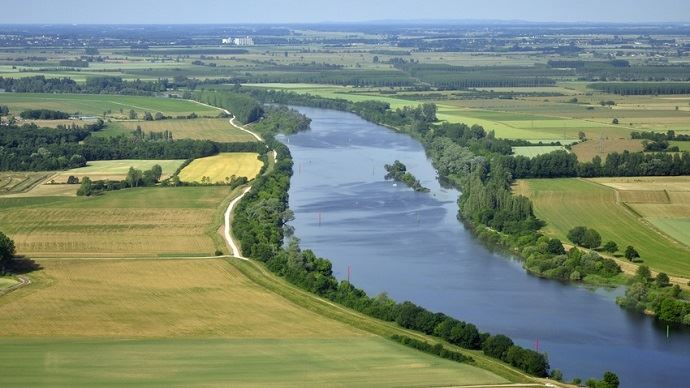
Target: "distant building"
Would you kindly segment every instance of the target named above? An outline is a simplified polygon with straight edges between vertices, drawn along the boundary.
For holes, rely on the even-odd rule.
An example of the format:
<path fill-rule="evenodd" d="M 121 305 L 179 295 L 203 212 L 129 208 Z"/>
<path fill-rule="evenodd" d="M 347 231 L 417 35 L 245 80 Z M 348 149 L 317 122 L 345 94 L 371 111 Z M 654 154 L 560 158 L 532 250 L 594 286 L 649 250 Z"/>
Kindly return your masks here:
<path fill-rule="evenodd" d="M 232 38 L 228 37 L 229 38 L 222 38 L 222 44 L 232 44 L 233 42 Z"/>
<path fill-rule="evenodd" d="M 237 46 L 253 46 L 254 44 L 253 38 L 246 36 L 247 37 L 238 38 L 234 38 L 233 43 Z"/>

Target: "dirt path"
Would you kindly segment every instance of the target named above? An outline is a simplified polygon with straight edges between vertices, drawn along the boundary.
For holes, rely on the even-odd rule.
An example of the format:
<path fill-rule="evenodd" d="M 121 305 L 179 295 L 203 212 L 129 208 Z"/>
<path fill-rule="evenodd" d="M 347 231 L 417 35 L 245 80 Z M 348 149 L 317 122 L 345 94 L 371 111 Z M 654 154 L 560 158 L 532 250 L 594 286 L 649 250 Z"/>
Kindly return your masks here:
<path fill-rule="evenodd" d="M 240 125 L 237 125 L 234 121 L 235 117 L 232 113 L 225 109 L 216 107 L 208 104 L 202 103 L 198 101 L 192 100 L 188 100 L 188 101 L 196 103 L 200 105 L 220 110 L 231 117 L 229 123 L 234 127 L 251 135 L 258 141 L 263 142 L 263 139 L 257 134 L 247 129 Z"/>
<path fill-rule="evenodd" d="M 231 234 L 231 218 L 232 212 L 237 203 L 238 203 L 251 188 L 251 186 L 245 189 L 240 195 L 230 202 L 226 211 L 224 215 L 224 237 L 229 247 L 230 247 L 232 256 L 244 260 L 249 260 L 242 256 L 240 251 L 238 247 Z"/>

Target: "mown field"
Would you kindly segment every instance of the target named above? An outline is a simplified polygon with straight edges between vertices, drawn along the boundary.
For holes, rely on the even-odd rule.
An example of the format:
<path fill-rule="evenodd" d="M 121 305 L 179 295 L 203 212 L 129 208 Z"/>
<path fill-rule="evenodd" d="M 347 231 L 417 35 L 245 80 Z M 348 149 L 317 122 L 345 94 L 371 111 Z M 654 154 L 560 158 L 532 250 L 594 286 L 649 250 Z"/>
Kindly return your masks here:
<path fill-rule="evenodd" d="M 195 159 L 188 165 L 180 171 L 179 177 L 182 182 L 202 182 L 202 178 L 209 178 L 211 183 L 228 181 L 232 176 L 241 177 L 246 177 L 251 180 L 258 174 L 262 166 L 262 162 L 258 158 L 258 154 L 254 153 L 220 153 L 220 154 L 208 157 Z"/>
<path fill-rule="evenodd" d="M 34 188 L 54 173 L 50 172 L 0 172 L 0 195 L 24 193 Z"/>
<path fill-rule="evenodd" d="M 194 113 L 201 116 L 218 116 L 219 110 L 185 100 L 142 96 L 63 94 L 21 93 L 0 93 L 0 105 L 7 105 L 12 113 L 18 115 L 22 111 L 29 109 L 47 109 L 58 110 L 73 114 L 77 112 L 82 115 L 100 116 L 109 111 L 108 116 L 119 118 L 126 118 L 131 109 L 141 115 L 145 112 L 155 113 L 160 112 L 168 116 L 187 115 Z"/>
<path fill-rule="evenodd" d="M 505 383 L 509 381 L 490 372 L 465 364 L 460 364 L 422 353 L 323 316 L 295 304 L 251 281 L 225 259 L 201 260 L 42 260 L 43 269 L 31 275 L 37 285 L 16 291 L 0 299 L 0 369 L 4 383 L 11 385 L 140 384 L 273 386 L 302 385 L 372 386 L 440 386 Z"/>
<path fill-rule="evenodd" d="M 596 156 L 600 157 L 602 161 L 605 161 L 608 154 L 616 152 L 621 153 L 626 150 L 632 152 L 640 152 L 644 149 L 641 140 L 625 139 L 596 139 L 596 138 L 576 144 L 572 146 L 572 152 L 577 155 L 579 161 L 585 162 L 590 161 Z"/>
<path fill-rule="evenodd" d="M 236 142 L 257 141 L 253 136 L 232 126 L 227 119 L 202 119 L 194 119 L 151 121 L 118 121 L 110 123 L 106 129 L 95 134 L 97 136 L 114 136 L 122 134 L 127 135 L 139 127 L 145 132 L 155 132 L 170 131 L 175 139 L 192 139 L 211 140 L 221 142 Z"/>
<path fill-rule="evenodd" d="M 546 222 L 545 233 L 567 241 L 566 236 L 569 230 L 576 226 L 586 226 L 596 229 L 602 236 L 603 241 L 614 240 L 622 251 L 628 245 L 634 246 L 639 252 L 644 263 L 656 270 L 683 277 L 690 277 L 690 248 L 651 226 L 637 210 L 641 204 L 627 204 L 621 201 L 620 191 L 604 185 L 608 178 L 594 181 L 572 178 L 563 179 L 535 179 L 519 181 L 515 188 L 515 192 L 527 196 L 532 199 L 536 216 Z M 655 190 L 653 186 L 642 187 L 638 184 L 638 190 Z M 681 206 L 690 206 L 690 202 L 684 202 Z M 650 197 L 649 193 L 641 195 L 646 198 Z M 629 193 L 626 200 L 630 201 Z"/>
<path fill-rule="evenodd" d="M 16 242 L 18 253 L 32 257 L 112 257 L 181 256 L 211 256 L 216 248 L 213 238 L 216 230 L 211 230 L 214 216 L 230 193 L 227 187 L 160 187 L 132 189 L 111 192 L 95 197 L 42 197 L 0 198 L 0 230 L 11 236 Z M 68 185 L 54 185 L 59 188 Z"/>
<path fill-rule="evenodd" d="M 93 180 L 125 180 L 130 167 L 144 171 L 150 169 L 155 165 L 161 166 L 163 172 L 160 179 L 165 179 L 174 173 L 185 160 L 145 160 L 123 159 L 121 160 L 89 161 L 85 167 L 77 168 L 64 171 L 51 178 L 56 183 L 66 183 L 69 176 L 74 176 L 80 179 L 87 176 Z"/>

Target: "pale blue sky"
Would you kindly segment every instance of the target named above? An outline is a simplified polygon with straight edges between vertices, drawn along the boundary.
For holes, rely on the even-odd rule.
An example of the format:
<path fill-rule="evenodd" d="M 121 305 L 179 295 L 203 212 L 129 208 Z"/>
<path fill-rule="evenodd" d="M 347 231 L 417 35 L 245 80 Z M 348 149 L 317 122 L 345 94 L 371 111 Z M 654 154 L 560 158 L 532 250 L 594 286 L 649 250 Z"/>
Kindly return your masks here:
<path fill-rule="evenodd" d="M 664 22 L 690 21 L 690 0 L 537 0 L 530 1 L 512 0 L 294 0 L 248 0 L 244 1 L 228 0 L 106 0 L 2 0 L 0 6 L 3 16 L 0 23 L 77 23 L 82 24 L 115 23 L 150 23 L 165 24 L 188 23 L 217 23 L 228 24 L 280 22 L 284 23 L 366 21 L 372 20 L 453 19 L 552 21 L 629 22 L 659 21 Z"/>

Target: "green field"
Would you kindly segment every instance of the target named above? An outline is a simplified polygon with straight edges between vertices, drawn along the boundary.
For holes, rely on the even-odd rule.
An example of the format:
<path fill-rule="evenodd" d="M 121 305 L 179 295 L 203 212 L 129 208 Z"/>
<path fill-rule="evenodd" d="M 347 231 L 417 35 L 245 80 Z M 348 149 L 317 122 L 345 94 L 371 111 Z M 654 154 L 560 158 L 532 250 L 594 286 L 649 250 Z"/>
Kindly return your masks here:
<path fill-rule="evenodd" d="M 226 182 L 234 176 L 252 179 L 258 174 L 262 166 L 262 162 L 258 158 L 258 154 L 254 153 L 223 153 L 213 156 L 196 159 L 180 171 L 179 177 L 182 182 L 202 182 L 202 178 L 209 178 L 211 183 L 222 182 Z"/>
<path fill-rule="evenodd" d="M 95 136 L 105 136 L 128 135 L 139 126 L 145 132 L 155 132 L 170 131 L 175 139 L 190 139 L 211 140 L 221 142 L 238 142 L 257 141 L 252 135 L 244 131 L 239 130 L 230 124 L 227 119 L 205 119 L 194 119 L 151 121 L 116 121 L 109 123 L 106 129 L 96 133 Z"/>
<path fill-rule="evenodd" d="M 286 299 L 247 278 L 233 263 L 223 259 L 198 260 L 42 260 L 43 269 L 30 275 L 35 284 L 2 297 L 0 301 L 0 369 L 5 385 L 131 384 L 279 386 L 291 385 L 386 386 L 443 386 L 505 383 L 510 381 L 491 372 L 466 364 L 460 364 L 422 353 L 325 316 Z"/>
<path fill-rule="evenodd" d="M 622 250 L 628 245 L 634 246 L 639 252 L 643 261 L 653 269 L 674 275 L 690 277 L 690 248 L 650 227 L 640 215 L 629 209 L 630 205 L 617 201 L 617 193 L 614 188 L 583 179 L 567 178 L 563 179 L 534 179 L 520 181 L 514 190 L 532 199 L 536 216 L 546 222 L 545 232 L 566 241 L 566 236 L 569 230 L 576 226 L 586 226 L 596 229 L 602 236 L 603 241 L 614 240 Z"/>
<path fill-rule="evenodd" d="M 0 172 L 0 195 L 23 193 L 28 191 L 34 188 L 54 173 L 51 172 Z"/>
<path fill-rule="evenodd" d="M 120 160 L 94 161 L 87 162 L 87 166 L 68 170 L 60 173 L 51 179 L 58 183 L 65 183 L 70 175 L 80 178 L 89 176 L 92 180 L 124 180 L 131 166 L 132 168 L 143 170 L 149 170 L 155 165 L 161 166 L 163 172 L 161 178 L 164 179 L 173 174 L 185 160 L 147 160 L 124 159 Z"/>
<path fill-rule="evenodd" d="M 165 255 L 170 256 L 209 256 L 217 249 L 213 236 L 217 233 L 213 225 L 214 217 L 230 194 L 228 187 L 156 187 L 115 191 L 94 197 L 62 197 L 0 198 L 0 229 L 14 239 L 19 254 L 37 257 L 145 257 Z M 72 185 L 53 185 L 58 188 Z"/>
<path fill-rule="evenodd" d="M 78 113 L 82 115 L 101 116 L 105 112 L 110 111 L 109 116 L 125 118 L 130 110 L 135 110 L 140 116 L 145 112 L 155 113 L 159 112 L 171 116 L 195 114 L 202 116 L 218 116 L 219 110 L 185 100 L 153 97 L 137 96 L 104 95 L 70 94 L 15 93 L 0 93 L 0 105 L 7 105 L 12 113 L 18 116 L 19 112 L 29 109 L 50 109 L 63 111 L 69 113 Z"/>

